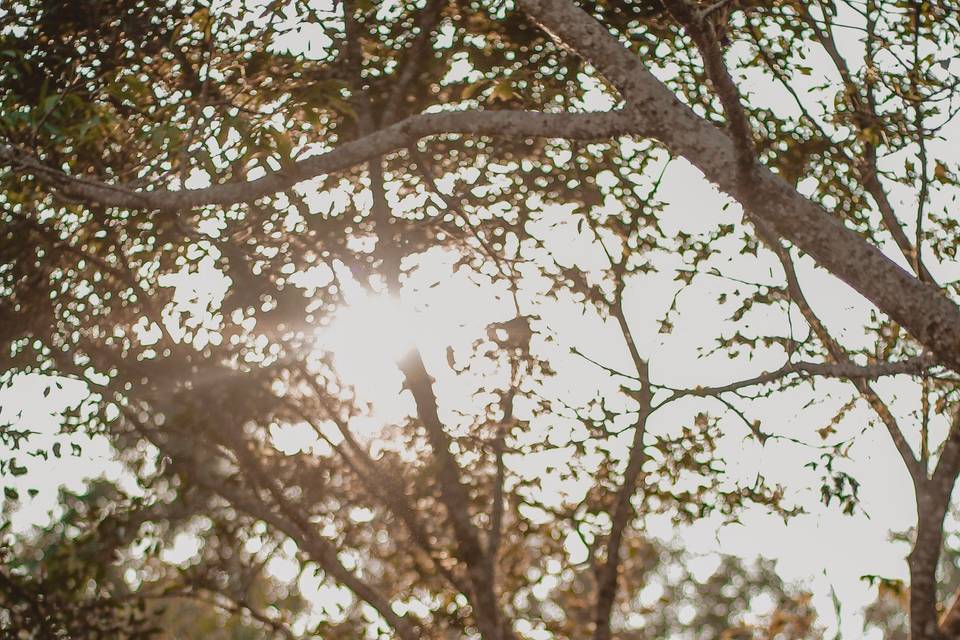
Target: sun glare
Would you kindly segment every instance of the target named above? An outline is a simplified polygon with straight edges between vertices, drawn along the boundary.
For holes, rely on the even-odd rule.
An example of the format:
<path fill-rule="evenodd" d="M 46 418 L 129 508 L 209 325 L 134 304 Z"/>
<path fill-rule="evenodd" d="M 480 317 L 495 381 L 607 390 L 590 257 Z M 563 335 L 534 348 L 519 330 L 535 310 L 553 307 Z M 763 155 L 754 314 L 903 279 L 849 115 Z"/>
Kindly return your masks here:
<path fill-rule="evenodd" d="M 424 348 L 417 329 L 416 315 L 393 296 L 363 293 L 347 297 L 347 302 L 335 315 L 330 324 L 317 332 L 316 354 L 330 354 L 340 382 L 351 388 L 359 402 L 369 403 L 378 423 L 399 419 L 406 413 L 400 398 L 403 387 L 403 377 L 398 365 L 405 354 L 415 347 Z M 351 427 L 371 435 L 380 431 L 380 426 L 373 424 L 360 425 L 351 420 Z"/>
<path fill-rule="evenodd" d="M 403 377 L 398 365 L 404 356 L 416 348 L 425 353 L 441 349 L 453 339 L 450 327 L 433 320 L 436 315 L 429 311 L 415 310 L 402 300 L 392 295 L 361 293 L 348 298 L 347 303 L 335 316 L 330 325 L 318 332 L 317 349 L 332 355 L 335 368 L 342 382 L 350 386 L 357 395 L 358 400 L 371 402 L 378 418 L 386 420 L 396 419 L 403 411 L 399 398 L 403 387 Z"/>
<path fill-rule="evenodd" d="M 412 349 L 419 349 L 429 372 L 448 392 L 450 384 L 456 386 L 455 376 L 447 375 L 448 349 L 458 353 L 468 353 L 474 342 L 486 336 L 485 329 L 490 323 L 508 320 L 514 312 L 509 292 L 473 272 L 455 266 L 456 257 L 445 252 L 435 252 L 423 256 L 418 269 L 414 270 L 397 294 L 374 293 L 342 272 L 337 280 L 344 294 L 344 306 L 335 313 L 330 323 L 316 333 L 316 353 L 330 353 L 340 381 L 351 387 L 358 400 L 371 403 L 375 419 L 387 424 L 402 418 L 410 408 L 402 398 L 403 376 L 398 365 Z"/>
<path fill-rule="evenodd" d="M 324 332 L 323 341 L 334 352 L 338 366 L 352 366 L 350 361 L 363 361 L 358 364 L 380 364 L 383 359 L 396 362 L 417 345 L 424 336 L 417 328 L 421 324 L 415 314 L 394 296 L 363 294 L 348 303 L 337 315 L 332 324 Z"/>

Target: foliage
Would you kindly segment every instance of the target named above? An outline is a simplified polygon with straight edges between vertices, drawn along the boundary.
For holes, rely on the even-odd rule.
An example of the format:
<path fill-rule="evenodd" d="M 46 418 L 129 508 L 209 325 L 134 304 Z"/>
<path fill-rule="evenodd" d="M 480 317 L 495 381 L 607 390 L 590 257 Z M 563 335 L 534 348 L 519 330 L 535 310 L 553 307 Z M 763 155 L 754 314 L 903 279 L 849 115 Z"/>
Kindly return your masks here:
<path fill-rule="evenodd" d="M 956 477 L 956 364 L 927 339 L 953 330 L 932 310 L 910 327 L 881 303 L 839 319 L 815 303 L 826 274 L 766 223 L 745 179 L 732 180 L 732 202 L 694 218 L 680 217 L 664 193 L 676 153 L 666 136 L 608 125 L 634 107 L 591 49 L 598 38 L 560 44 L 538 1 L 414 0 L 371 2 L 136 0 L 90 3 L 17 0 L 0 17 L 0 184 L 0 349 L 4 384 L 32 373 L 79 382 L 85 394 L 63 417 L 63 432 L 106 435 L 130 482 L 63 497 L 63 520 L 41 558 L 9 560 L 6 594 L 24 593 L 12 624 L 39 624 L 32 594 L 52 594 L 63 630 L 93 609 L 105 624 L 141 625 L 140 614 L 101 609 L 121 596 L 140 602 L 151 593 L 202 595 L 233 616 L 238 638 L 254 627 L 284 633 L 380 637 L 650 637 L 679 625 L 678 601 L 705 607 L 683 632 L 692 638 L 800 638 L 815 633 L 809 601 L 778 584 L 767 565 L 748 571 L 726 559 L 715 579 L 669 581 L 673 604 L 656 607 L 648 626 L 627 631 L 641 585 L 665 560 L 643 565 L 645 517 L 732 522 L 750 505 L 790 519 L 802 502 L 759 470 L 731 471 L 727 452 L 746 438 L 752 450 L 799 441 L 802 460 L 822 475 L 822 502 L 856 513 L 860 484 L 844 467 L 861 435 L 873 424 L 889 432 L 918 488 L 918 546 L 937 553 L 912 555 L 916 621 L 933 614 L 942 517 Z M 561 4 L 630 53 L 694 114 L 771 172 L 768 178 L 856 236 L 846 259 L 888 254 L 922 294 L 956 303 L 956 168 L 946 146 L 955 114 L 957 13 L 930 2 L 583 2 Z M 29 460 L 68 455 L 62 441 L 45 448 L 21 417 L 2 415 L 0 476 L 11 511 Z M 351 378 L 329 337 L 351 308 L 368 309 L 371 383 Z M 765 418 L 765 406 L 798 395 L 835 413 L 803 434 Z M 308 574 L 349 603 L 310 621 L 298 581 Z M 185 531 L 200 541 L 197 560 L 184 566 L 141 550 Z M 463 317 L 459 333 L 424 341 L 416 326 L 436 327 L 444 296 L 456 296 Z M 297 568 L 288 584 L 262 578 L 264 563 L 281 551 Z M 702 358 L 682 376 L 673 370 L 669 348 L 691 344 Z M 558 129 L 535 135 L 511 128 L 535 115 L 557 116 Z M 766 620 L 741 618 L 761 590 L 777 603 Z M 571 314 L 603 333 L 591 341 L 568 329 Z M 728 80 L 743 87 L 742 113 L 731 107 Z M 380 154 L 364 151 L 395 134 L 405 141 Z M 386 300 L 397 317 L 371 311 L 364 301 Z M 874 380 L 893 373 L 904 386 L 892 391 Z M 16 557 L 46 548 L 15 540 Z M 721 320 L 695 334 L 692 318 Z M 783 363 L 752 377 L 758 363 Z M 421 136 L 420 122 L 442 123 Z M 857 37 L 840 39 L 850 20 Z M 749 140 L 735 136 L 742 118 Z"/>
<path fill-rule="evenodd" d="M 266 611 L 283 611 L 287 622 L 321 603 L 310 604 L 297 586 L 268 571 L 271 559 L 283 556 L 282 546 L 266 538 L 264 527 L 234 517 L 212 524 L 206 516 L 216 508 L 184 501 L 174 505 L 123 504 L 116 486 L 100 479 L 83 494 L 61 492 L 64 515 L 49 526 L 18 538 L 6 549 L 8 568 L 0 576 L 10 613 L 3 620 L 5 634 L 17 638 L 17 630 L 41 631 L 44 637 L 95 638 L 109 637 L 144 638 L 210 637 L 238 640 L 264 637 L 264 631 L 286 638 L 285 626 Z M 736 557 L 697 558 L 678 545 L 639 539 L 633 541 L 623 568 L 625 584 L 645 587 L 622 604 L 620 637 L 638 639 L 688 636 L 705 639 L 814 638 L 818 632 L 808 594 L 782 582 L 769 560 L 749 564 Z M 524 605 L 530 615 L 543 619 L 553 631 L 572 636 L 585 632 L 590 623 L 589 574 L 582 569 L 538 576 L 537 589 L 555 585 L 547 598 L 532 597 Z M 329 637 L 347 637 L 362 631 L 364 621 L 359 611 L 343 611 L 340 621 L 322 617 L 313 632 Z M 697 560 L 715 564 L 711 571 L 696 574 L 687 567 Z M 175 551 L 184 539 L 197 551 L 185 559 Z M 259 543 L 259 554 L 235 553 L 252 547 Z"/>

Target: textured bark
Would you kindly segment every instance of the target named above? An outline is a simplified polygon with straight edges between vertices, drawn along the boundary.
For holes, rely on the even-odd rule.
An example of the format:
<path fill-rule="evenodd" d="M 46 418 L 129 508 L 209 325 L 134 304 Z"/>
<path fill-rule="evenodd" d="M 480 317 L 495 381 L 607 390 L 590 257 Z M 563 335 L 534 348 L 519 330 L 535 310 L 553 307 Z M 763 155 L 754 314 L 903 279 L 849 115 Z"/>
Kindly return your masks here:
<path fill-rule="evenodd" d="M 280 192 L 308 179 L 349 168 L 407 147 L 425 137 L 448 134 L 526 137 L 558 137 L 588 139 L 606 139 L 630 132 L 630 120 L 621 112 L 578 114 L 559 113 L 551 114 L 529 111 L 504 111 L 476 112 L 458 111 L 417 115 L 338 146 L 328 152 L 292 163 L 289 167 L 269 173 L 255 180 L 229 182 L 199 189 L 138 191 L 126 187 L 67 176 L 59 171 L 45 166 L 37 159 L 13 147 L 0 145 L 0 162 L 12 165 L 22 171 L 35 174 L 56 185 L 62 194 L 67 196 L 108 206 L 136 209 L 180 210 L 210 205 L 227 206 L 243 202 L 249 202 Z"/>
<path fill-rule="evenodd" d="M 917 507 L 917 530 L 915 544 L 908 558 L 910 574 L 910 620 L 911 640 L 947 640 L 956 636 L 945 633 L 938 620 L 937 607 L 937 569 L 943 542 L 943 523 L 960 469 L 960 410 L 954 418 L 950 433 L 944 445 L 936 468 L 931 477 L 914 482 Z M 947 618 L 945 622 L 950 625 L 951 619 Z"/>
<path fill-rule="evenodd" d="M 566 0 L 519 0 L 520 6 L 548 31 L 595 66 L 623 95 L 627 111 L 635 115 L 638 132 L 658 140 L 676 155 L 684 157 L 702 171 L 705 177 L 742 204 L 749 217 L 767 225 L 778 235 L 814 258 L 818 264 L 849 285 L 906 329 L 918 341 L 935 353 L 941 362 L 960 372 L 960 309 L 935 287 L 917 279 L 843 224 L 818 204 L 810 201 L 784 180 L 765 167 L 754 167 L 749 180 L 742 180 L 736 145 L 729 135 L 697 115 L 645 68 L 641 60 L 625 48 L 598 22 Z"/>
<path fill-rule="evenodd" d="M 945 636 L 941 634 L 937 618 L 936 570 L 943 541 L 943 521 L 946 511 L 946 503 L 925 492 L 919 492 L 917 498 L 918 521 L 915 545 L 908 558 L 910 577 L 910 628 L 911 640 L 945 640 Z"/>

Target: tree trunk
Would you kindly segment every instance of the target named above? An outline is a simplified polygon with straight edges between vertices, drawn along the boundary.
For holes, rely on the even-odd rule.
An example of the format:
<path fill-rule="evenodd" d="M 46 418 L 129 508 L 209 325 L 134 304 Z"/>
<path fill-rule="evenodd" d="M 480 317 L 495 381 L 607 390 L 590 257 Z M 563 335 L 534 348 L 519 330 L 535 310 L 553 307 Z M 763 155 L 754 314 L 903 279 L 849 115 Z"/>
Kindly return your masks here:
<path fill-rule="evenodd" d="M 941 632 L 938 624 L 937 605 L 937 580 L 936 575 L 943 539 L 943 523 L 948 502 L 928 485 L 918 487 L 917 498 L 918 523 L 915 544 L 908 558 L 910 577 L 910 640 L 948 640 Z"/>

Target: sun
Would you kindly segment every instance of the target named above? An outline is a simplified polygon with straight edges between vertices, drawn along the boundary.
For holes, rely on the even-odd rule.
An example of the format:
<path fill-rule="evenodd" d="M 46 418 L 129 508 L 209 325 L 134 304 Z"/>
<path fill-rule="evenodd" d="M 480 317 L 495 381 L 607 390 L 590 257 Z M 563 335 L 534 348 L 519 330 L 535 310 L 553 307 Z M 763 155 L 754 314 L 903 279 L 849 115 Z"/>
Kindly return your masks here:
<path fill-rule="evenodd" d="M 419 352 L 432 378 L 446 390 L 458 384 L 447 360 L 451 351 L 467 357 L 477 340 L 483 338 L 490 323 L 503 321 L 514 315 L 514 302 L 508 290 L 477 273 L 457 266 L 455 257 L 437 252 L 422 258 L 416 268 L 409 271 L 401 286 L 392 292 L 377 291 L 368 284 L 357 281 L 348 270 L 336 270 L 337 284 L 343 296 L 342 306 L 334 312 L 328 324 L 316 330 L 314 346 L 316 353 L 331 355 L 339 382 L 350 388 L 357 401 L 372 404 L 373 413 L 385 420 L 400 418 L 409 407 L 403 398 L 405 380 L 399 366 L 414 349 Z"/>
<path fill-rule="evenodd" d="M 462 325 L 440 306 L 417 304 L 409 297 L 359 290 L 345 293 L 346 302 L 334 315 L 329 325 L 318 331 L 316 347 L 332 356 L 334 366 L 341 381 L 351 387 L 361 400 L 371 401 L 383 408 L 395 403 L 402 390 L 403 377 L 399 365 L 413 350 L 418 350 L 425 358 L 444 350 L 457 340 L 457 334 Z"/>
<path fill-rule="evenodd" d="M 409 306 L 395 296 L 387 294 L 373 294 L 364 292 L 358 295 L 350 296 L 347 303 L 336 314 L 330 325 L 322 331 L 322 340 L 334 355 L 338 368 L 357 366 L 367 369 L 389 362 L 396 362 L 426 338 L 418 328 L 425 323 Z"/>

